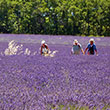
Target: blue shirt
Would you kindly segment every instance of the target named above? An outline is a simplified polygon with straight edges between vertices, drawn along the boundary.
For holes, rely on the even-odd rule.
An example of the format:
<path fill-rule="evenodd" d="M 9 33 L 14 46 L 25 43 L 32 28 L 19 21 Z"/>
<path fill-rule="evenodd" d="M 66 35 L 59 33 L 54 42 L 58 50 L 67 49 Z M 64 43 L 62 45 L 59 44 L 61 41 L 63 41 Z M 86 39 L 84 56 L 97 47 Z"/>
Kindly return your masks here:
<path fill-rule="evenodd" d="M 94 51 L 97 51 L 96 46 L 95 44 L 91 45 L 90 42 L 87 47 L 88 49 L 89 54 L 94 54 Z"/>

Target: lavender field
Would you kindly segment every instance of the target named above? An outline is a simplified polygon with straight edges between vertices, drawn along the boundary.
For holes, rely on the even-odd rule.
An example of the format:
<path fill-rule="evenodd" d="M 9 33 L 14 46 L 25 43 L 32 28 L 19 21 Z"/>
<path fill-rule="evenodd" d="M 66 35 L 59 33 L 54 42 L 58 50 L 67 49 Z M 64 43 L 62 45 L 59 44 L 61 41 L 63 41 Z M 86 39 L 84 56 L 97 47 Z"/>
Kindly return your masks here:
<path fill-rule="evenodd" d="M 83 49 L 85 49 L 87 45 L 90 38 L 89 37 L 63 36 L 36 35 L 24 35 L 4 34 L 0 34 L 0 110 L 110 110 L 110 37 L 102 38 L 98 37 L 94 38 L 95 40 L 99 55 L 90 56 L 86 55 L 74 55 L 72 57 L 70 53 L 71 49 L 73 40 L 76 39 L 82 44 Z M 40 55 L 39 52 L 40 42 L 45 39 L 52 53 L 51 56 L 45 57 Z"/>

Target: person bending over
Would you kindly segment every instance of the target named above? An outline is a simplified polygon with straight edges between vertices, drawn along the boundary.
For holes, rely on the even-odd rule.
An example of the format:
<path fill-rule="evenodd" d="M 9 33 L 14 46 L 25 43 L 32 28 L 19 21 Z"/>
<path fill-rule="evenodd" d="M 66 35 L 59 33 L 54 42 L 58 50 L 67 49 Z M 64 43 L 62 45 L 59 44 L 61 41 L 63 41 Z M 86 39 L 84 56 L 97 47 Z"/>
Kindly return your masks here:
<path fill-rule="evenodd" d="M 49 50 L 48 46 L 45 42 L 44 39 L 41 43 L 41 52 L 40 50 L 41 55 L 45 55 L 44 56 L 49 54 Z"/>

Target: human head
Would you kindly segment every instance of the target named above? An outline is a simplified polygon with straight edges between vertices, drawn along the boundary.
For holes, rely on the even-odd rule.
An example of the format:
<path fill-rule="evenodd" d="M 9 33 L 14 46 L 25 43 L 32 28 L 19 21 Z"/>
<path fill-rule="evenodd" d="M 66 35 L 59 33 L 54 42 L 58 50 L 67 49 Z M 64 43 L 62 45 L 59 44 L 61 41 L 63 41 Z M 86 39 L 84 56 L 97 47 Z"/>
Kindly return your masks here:
<path fill-rule="evenodd" d="M 78 44 L 78 40 L 76 38 L 73 42 L 73 45 L 77 45 Z"/>
<path fill-rule="evenodd" d="M 42 40 L 41 43 L 41 45 L 45 44 L 45 40 Z"/>
<path fill-rule="evenodd" d="M 94 40 L 92 37 L 89 41 L 90 44 L 93 45 L 95 41 Z"/>

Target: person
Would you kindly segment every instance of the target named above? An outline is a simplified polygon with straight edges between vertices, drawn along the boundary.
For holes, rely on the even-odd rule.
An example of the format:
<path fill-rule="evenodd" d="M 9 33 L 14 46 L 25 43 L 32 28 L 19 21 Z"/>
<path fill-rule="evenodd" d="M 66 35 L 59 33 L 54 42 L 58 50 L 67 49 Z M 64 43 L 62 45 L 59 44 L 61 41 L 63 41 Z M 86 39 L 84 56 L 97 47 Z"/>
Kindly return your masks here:
<path fill-rule="evenodd" d="M 77 39 L 76 38 L 73 42 L 73 46 L 71 52 L 71 54 L 79 55 L 80 53 L 81 50 L 84 55 L 84 52 L 80 43 L 79 44 Z"/>
<path fill-rule="evenodd" d="M 89 44 L 88 44 L 86 49 L 85 50 L 84 52 L 85 54 L 88 49 L 88 55 L 94 55 L 96 51 L 96 55 L 98 55 L 97 49 L 95 43 L 94 39 L 92 37 L 89 41 Z"/>
<path fill-rule="evenodd" d="M 44 39 L 41 43 L 41 50 L 40 51 L 41 55 L 48 55 L 49 54 L 49 50 L 48 46 L 45 41 Z"/>

